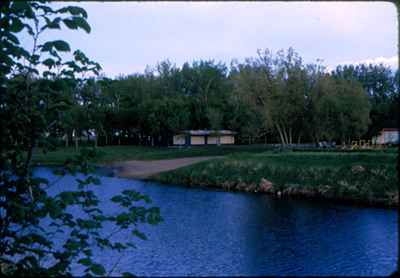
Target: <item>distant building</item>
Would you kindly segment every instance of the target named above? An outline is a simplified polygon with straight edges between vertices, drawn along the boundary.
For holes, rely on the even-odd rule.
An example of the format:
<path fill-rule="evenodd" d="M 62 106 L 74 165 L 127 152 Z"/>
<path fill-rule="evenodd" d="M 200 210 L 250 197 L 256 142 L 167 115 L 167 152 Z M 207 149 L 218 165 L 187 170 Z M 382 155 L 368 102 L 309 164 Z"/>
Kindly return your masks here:
<path fill-rule="evenodd" d="M 377 144 L 399 144 L 399 129 L 397 128 L 383 128 L 379 133 L 379 135 L 372 138 L 372 143 Z"/>
<path fill-rule="evenodd" d="M 236 132 L 228 130 L 185 130 L 173 136 L 173 145 L 179 146 L 210 145 L 219 145 L 234 144 L 235 140 L 234 135 L 235 137 Z"/>

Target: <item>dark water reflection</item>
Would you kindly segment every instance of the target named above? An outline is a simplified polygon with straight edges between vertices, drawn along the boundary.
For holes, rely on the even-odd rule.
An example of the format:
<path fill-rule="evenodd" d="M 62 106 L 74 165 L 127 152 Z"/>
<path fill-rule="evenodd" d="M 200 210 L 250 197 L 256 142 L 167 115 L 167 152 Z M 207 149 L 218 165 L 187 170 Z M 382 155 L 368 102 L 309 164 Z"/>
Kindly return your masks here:
<path fill-rule="evenodd" d="M 354 207 L 320 202 L 293 200 L 276 200 L 268 196 L 250 194 L 213 191 L 175 186 L 160 185 L 156 183 L 138 181 L 107 177 L 102 177 L 102 185 L 95 190 L 100 198 L 106 200 L 124 189 L 134 189 L 151 197 L 154 205 L 160 207 L 164 222 L 157 226 L 144 226 L 142 229 L 150 239 L 146 241 L 135 240 L 139 248 L 124 253 L 119 267 L 114 274 L 129 270 L 137 275 L 156 276 L 228 276 L 237 275 L 250 276 L 273 275 L 340 275 L 367 276 L 388 275 L 396 269 L 398 246 L 397 210 L 392 210 Z M 97 259 L 110 266 L 113 259 L 117 259 L 117 255 L 99 251 Z M 55 190 L 71 188 L 73 177 L 67 177 L 59 182 Z M 36 173 L 53 179 L 50 169 L 39 168 Z M 104 210 L 111 209 L 105 200 L 103 206 Z"/>

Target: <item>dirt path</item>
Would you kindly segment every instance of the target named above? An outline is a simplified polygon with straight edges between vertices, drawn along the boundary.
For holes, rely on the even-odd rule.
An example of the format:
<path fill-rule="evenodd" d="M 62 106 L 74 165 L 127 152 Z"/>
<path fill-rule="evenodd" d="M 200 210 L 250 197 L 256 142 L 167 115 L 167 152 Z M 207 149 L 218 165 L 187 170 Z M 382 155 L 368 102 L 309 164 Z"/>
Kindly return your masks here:
<path fill-rule="evenodd" d="M 172 170 L 186 166 L 210 159 L 220 158 L 223 156 L 209 156 L 207 157 L 192 157 L 175 159 L 146 161 L 140 160 L 134 160 L 118 162 L 114 162 L 111 166 L 115 169 L 116 175 L 121 177 L 128 178 L 144 179 L 156 174 L 163 172 Z"/>

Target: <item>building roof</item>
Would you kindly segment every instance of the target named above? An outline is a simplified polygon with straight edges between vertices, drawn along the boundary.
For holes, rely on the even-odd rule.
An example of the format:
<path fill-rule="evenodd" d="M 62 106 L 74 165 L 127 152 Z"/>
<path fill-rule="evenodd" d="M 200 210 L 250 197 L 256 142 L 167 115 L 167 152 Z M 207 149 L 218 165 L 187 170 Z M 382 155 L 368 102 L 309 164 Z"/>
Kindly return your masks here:
<path fill-rule="evenodd" d="M 215 135 L 234 135 L 238 133 L 230 130 L 184 130 L 180 133 L 187 134 L 188 134 L 196 136 Z"/>
<path fill-rule="evenodd" d="M 399 128 L 383 128 L 381 131 L 381 132 L 390 131 L 399 131 Z"/>

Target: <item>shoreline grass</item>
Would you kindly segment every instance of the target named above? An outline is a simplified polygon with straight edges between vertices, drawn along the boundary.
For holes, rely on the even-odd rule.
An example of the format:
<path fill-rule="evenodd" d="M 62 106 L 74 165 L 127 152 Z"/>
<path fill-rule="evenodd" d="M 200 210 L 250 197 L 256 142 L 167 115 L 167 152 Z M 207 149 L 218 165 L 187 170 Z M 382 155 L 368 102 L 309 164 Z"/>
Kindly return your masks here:
<path fill-rule="evenodd" d="M 291 153 L 277 154 L 264 153 L 262 154 L 230 155 L 219 161 L 208 161 L 153 176 L 152 180 L 168 184 L 182 184 L 193 186 L 217 187 L 227 191 L 238 191 L 267 193 L 281 197 L 296 197 L 339 200 L 368 205 L 382 205 L 388 207 L 398 206 L 398 177 L 396 169 L 397 154 L 384 153 L 356 154 L 352 153 L 336 154 Z"/>

